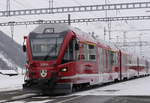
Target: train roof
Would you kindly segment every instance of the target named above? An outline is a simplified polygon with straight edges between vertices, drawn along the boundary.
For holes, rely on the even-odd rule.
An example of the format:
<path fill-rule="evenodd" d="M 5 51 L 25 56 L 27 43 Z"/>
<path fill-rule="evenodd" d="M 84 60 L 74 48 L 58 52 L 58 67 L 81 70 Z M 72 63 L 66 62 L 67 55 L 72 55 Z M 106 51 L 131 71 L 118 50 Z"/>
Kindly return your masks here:
<path fill-rule="evenodd" d="M 109 43 L 103 40 L 99 39 L 99 38 L 89 34 L 85 32 L 84 32 L 78 28 L 70 26 L 66 24 L 42 24 L 40 25 L 33 30 L 32 32 L 39 33 L 44 33 L 42 32 L 46 29 L 44 28 L 54 28 L 56 33 L 67 31 L 73 31 L 78 39 L 83 42 L 89 42 L 97 44 L 104 47 L 108 49 L 110 49 L 114 51 L 119 51 L 119 50 L 115 44 Z"/>
<path fill-rule="evenodd" d="M 60 32 L 67 31 L 71 30 L 71 26 L 70 26 L 66 24 L 42 24 L 40 25 L 33 30 L 32 32 L 39 33 L 43 33 L 46 27 L 47 28 L 54 28 L 55 30 L 55 32 L 59 33 Z"/>

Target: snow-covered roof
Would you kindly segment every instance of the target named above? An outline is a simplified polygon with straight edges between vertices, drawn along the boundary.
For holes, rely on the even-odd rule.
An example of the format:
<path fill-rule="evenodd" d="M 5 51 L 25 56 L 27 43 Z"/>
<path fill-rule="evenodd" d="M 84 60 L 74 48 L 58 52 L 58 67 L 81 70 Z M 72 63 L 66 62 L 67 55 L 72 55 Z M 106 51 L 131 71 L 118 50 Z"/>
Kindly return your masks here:
<path fill-rule="evenodd" d="M 72 27 L 66 24 L 62 24 L 64 23 L 60 24 L 42 24 L 35 28 L 32 32 L 39 33 L 43 33 L 45 29 L 46 28 L 54 28 L 54 29 L 57 33 L 69 30 L 71 30 Z"/>

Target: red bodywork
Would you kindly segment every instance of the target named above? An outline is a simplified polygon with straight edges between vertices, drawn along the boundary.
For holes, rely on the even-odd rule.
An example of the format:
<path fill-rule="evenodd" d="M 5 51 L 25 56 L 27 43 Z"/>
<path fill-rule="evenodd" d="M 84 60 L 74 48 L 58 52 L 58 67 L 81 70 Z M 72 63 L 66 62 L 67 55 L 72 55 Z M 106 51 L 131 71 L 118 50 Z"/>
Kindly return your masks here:
<path fill-rule="evenodd" d="M 130 78 L 128 75 L 130 70 L 136 70 L 133 72 L 139 72 L 144 69 L 146 68 L 144 67 L 140 67 L 136 61 L 137 65 L 138 66 L 131 67 L 133 66 L 127 66 L 127 64 L 132 64 L 128 61 L 130 61 L 129 54 L 122 52 L 122 50 L 117 49 L 105 44 L 105 43 L 98 42 L 90 36 L 86 34 L 86 35 L 81 34 L 74 31 L 69 31 L 65 37 L 65 38 L 61 46 L 58 56 L 56 60 L 44 61 L 34 61 L 32 58 L 32 54 L 29 35 L 26 39 L 27 57 L 28 58 L 27 62 L 26 67 L 28 70 L 27 75 L 29 79 L 51 79 L 53 75 L 53 73 L 56 73 L 57 78 L 55 82 L 59 84 L 60 83 L 69 83 L 72 85 L 84 84 L 86 83 L 90 85 L 92 85 L 111 81 L 118 80 L 126 78 Z M 75 39 L 79 41 L 79 55 L 83 54 L 86 52 L 82 46 L 83 45 L 93 45 L 96 47 L 95 51 L 96 57 L 95 61 L 87 61 L 82 59 L 85 57 L 80 56 L 78 60 L 71 61 L 66 63 L 62 63 L 62 60 L 65 54 L 65 52 L 69 46 L 70 41 L 72 40 Z M 43 70 L 47 70 L 47 76 L 43 78 L 42 76 L 41 78 L 40 71 Z M 63 72 L 60 70 L 63 68 L 67 68 L 67 71 Z M 114 56 L 111 58 L 112 54 Z"/>

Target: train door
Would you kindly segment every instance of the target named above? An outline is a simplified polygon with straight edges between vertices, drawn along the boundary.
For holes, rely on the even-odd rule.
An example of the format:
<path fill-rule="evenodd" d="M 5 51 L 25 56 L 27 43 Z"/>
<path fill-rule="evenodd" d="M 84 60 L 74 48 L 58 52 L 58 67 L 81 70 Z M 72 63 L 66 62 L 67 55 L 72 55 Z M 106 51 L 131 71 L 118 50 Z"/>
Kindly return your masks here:
<path fill-rule="evenodd" d="M 98 64 L 99 76 L 99 82 L 102 83 L 103 82 L 103 78 L 102 73 L 104 72 L 104 68 L 103 57 L 103 53 L 104 55 L 103 50 L 102 48 L 98 48 L 98 58 L 99 56 L 98 60 Z"/>
<path fill-rule="evenodd" d="M 146 70 L 146 74 L 148 74 L 148 71 L 149 65 L 147 60 L 145 60 Z"/>
<path fill-rule="evenodd" d="M 98 70 L 96 61 L 97 59 L 96 49 L 96 45 L 94 44 L 89 44 L 84 42 L 80 42 L 79 45 L 79 51 L 80 51 L 78 55 L 78 61 L 77 68 L 78 66 L 77 70 L 78 70 L 77 72 L 80 76 L 82 73 L 83 76 L 84 73 L 84 76 L 81 77 L 83 78 L 79 78 L 83 81 L 82 82 L 84 81 L 85 83 L 85 81 L 90 83 L 91 85 L 97 83 L 98 79 Z"/>
<path fill-rule="evenodd" d="M 113 60 L 113 52 L 112 51 L 108 51 L 108 72 L 111 73 L 112 72 Z"/>
<path fill-rule="evenodd" d="M 123 79 L 127 79 L 128 78 L 128 74 L 127 61 L 127 54 L 123 54 L 122 57 L 122 73 Z"/>
<path fill-rule="evenodd" d="M 77 51 L 75 47 L 76 41 L 74 38 L 73 40 L 71 40 L 68 47 L 65 52 L 64 56 L 62 60 L 62 64 L 72 61 L 76 60 L 76 54 L 78 53 L 78 49 Z"/>
<path fill-rule="evenodd" d="M 107 56 L 108 58 L 107 52 L 108 51 L 102 48 L 99 48 L 98 53 L 99 51 L 99 65 L 100 75 L 99 79 L 101 83 L 102 81 L 104 83 L 109 81 L 109 73 L 106 71 L 108 71 L 107 67 L 108 69 L 108 62 L 107 64 L 108 60 Z"/>
<path fill-rule="evenodd" d="M 112 67 L 111 65 L 112 71 L 111 69 L 113 80 L 119 80 L 120 79 L 119 76 L 119 61 L 118 56 L 119 58 L 118 54 L 120 54 L 116 51 L 111 51 L 111 57 L 112 55 L 111 63 Z"/>
<path fill-rule="evenodd" d="M 89 64 L 93 66 L 93 73 L 97 73 L 98 72 L 96 64 L 97 57 L 96 50 L 96 45 L 86 44 L 87 46 L 85 51 L 87 56 L 86 60 L 88 63 Z"/>
<path fill-rule="evenodd" d="M 118 55 L 119 65 L 119 72 L 118 70 L 119 74 L 120 80 L 122 80 L 122 53 L 120 49 L 118 54 L 119 56 Z"/>
<path fill-rule="evenodd" d="M 113 55 L 114 57 L 113 51 L 108 50 L 110 51 L 106 52 L 108 53 L 108 58 L 107 56 L 108 60 L 107 63 L 108 61 L 108 68 L 107 72 L 109 73 L 109 79 L 108 77 L 109 81 L 113 81 L 113 77 L 114 77 L 112 72 L 113 62 L 114 62 L 113 58 L 114 60 Z"/>

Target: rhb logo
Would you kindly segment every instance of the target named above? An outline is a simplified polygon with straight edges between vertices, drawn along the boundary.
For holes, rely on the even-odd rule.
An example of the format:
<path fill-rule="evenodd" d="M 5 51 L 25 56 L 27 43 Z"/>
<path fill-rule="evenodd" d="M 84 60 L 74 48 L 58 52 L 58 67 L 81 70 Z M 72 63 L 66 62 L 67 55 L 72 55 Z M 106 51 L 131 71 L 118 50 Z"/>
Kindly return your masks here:
<path fill-rule="evenodd" d="M 41 70 L 40 72 L 42 78 L 43 76 L 43 78 L 47 76 L 47 70 Z"/>

